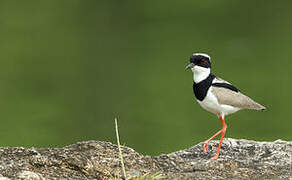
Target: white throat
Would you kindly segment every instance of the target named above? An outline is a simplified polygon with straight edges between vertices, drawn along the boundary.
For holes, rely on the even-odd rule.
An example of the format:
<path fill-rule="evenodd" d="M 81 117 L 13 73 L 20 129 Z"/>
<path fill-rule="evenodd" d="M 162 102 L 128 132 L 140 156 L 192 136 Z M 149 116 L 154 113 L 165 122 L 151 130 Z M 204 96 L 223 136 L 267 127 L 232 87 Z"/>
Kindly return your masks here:
<path fill-rule="evenodd" d="M 193 79 L 195 83 L 198 83 L 206 79 L 210 74 L 210 68 L 206 68 L 199 66 L 195 65 L 197 66 L 195 66 L 191 69 L 193 72 Z"/>

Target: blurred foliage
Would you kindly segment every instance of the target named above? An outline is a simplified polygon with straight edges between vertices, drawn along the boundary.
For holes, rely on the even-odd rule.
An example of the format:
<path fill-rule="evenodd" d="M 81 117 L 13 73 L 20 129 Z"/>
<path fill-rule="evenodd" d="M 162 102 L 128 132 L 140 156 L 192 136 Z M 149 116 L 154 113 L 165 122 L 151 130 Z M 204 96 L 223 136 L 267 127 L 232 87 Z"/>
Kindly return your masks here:
<path fill-rule="evenodd" d="M 119 117 L 120 134 L 122 142 L 142 153 L 153 154 L 166 153 L 191 146 L 208 138 L 222 127 L 217 117 L 203 110 L 196 102 L 192 90 L 192 73 L 184 70 L 191 54 L 195 52 L 206 52 L 212 57 L 213 73 L 232 83 L 243 92 L 267 107 L 266 112 L 242 111 L 227 117 L 228 128 L 226 137 L 243 138 L 268 141 L 278 139 L 291 140 L 292 136 L 291 130 L 292 122 L 289 116 L 291 95 L 291 71 L 292 13 L 291 9 L 292 1 L 224 1 L 198 0 L 165 1 L 145 0 L 141 1 L 89 0 L 11 1 L 0 1 L 0 114 L 1 124 L 0 128 L 1 146 L 49 147 L 66 145 L 83 140 L 102 140 L 115 142 L 114 117 Z"/>

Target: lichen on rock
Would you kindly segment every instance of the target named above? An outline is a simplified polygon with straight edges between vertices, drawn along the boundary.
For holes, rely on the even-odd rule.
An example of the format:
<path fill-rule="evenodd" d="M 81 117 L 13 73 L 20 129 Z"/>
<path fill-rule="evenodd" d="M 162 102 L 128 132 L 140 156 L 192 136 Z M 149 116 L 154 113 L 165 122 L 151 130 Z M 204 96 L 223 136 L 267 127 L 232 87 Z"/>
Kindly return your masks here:
<path fill-rule="evenodd" d="M 171 153 L 153 157 L 140 154 L 128 147 L 124 146 L 121 147 L 125 163 L 126 172 L 129 177 L 140 176 L 147 174 L 152 174 L 160 171 L 170 179 L 276 179 L 291 179 L 292 175 L 292 143 L 280 140 L 273 142 L 261 142 L 246 140 L 240 140 L 225 138 L 222 147 L 218 160 L 208 160 L 216 151 L 218 145 L 218 141 L 214 141 L 209 144 L 209 153 L 203 153 L 202 148 L 203 142 L 187 149 Z M 61 148 L 0 148 L 0 179 L 41 179 L 106 179 L 120 177 L 122 174 L 117 145 L 108 142 L 98 141 L 85 141 Z"/>

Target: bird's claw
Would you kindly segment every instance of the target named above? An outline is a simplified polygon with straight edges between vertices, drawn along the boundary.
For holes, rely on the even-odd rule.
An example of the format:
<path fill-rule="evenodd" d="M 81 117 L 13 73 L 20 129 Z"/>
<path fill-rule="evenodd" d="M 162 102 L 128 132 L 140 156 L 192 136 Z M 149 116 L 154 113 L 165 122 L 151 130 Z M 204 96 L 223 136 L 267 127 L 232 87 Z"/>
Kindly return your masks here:
<path fill-rule="evenodd" d="M 220 154 L 215 153 L 217 154 L 209 159 L 210 160 L 214 160 L 218 159 L 219 155 Z"/>
<path fill-rule="evenodd" d="M 205 141 L 203 145 L 203 152 L 206 153 L 208 152 L 208 143 L 210 142 L 206 141 Z"/>

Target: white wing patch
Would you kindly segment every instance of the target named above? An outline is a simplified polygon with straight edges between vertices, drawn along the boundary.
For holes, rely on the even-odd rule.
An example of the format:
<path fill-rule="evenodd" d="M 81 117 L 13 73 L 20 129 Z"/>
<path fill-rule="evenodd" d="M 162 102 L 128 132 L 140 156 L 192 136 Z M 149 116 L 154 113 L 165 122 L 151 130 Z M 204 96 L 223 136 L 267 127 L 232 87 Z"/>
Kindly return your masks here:
<path fill-rule="evenodd" d="M 215 77 L 213 81 L 211 82 L 214 83 L 223 83 L 232 84 L 230 83 L 229 82 L 222 79 L 218 77 Z"/>

